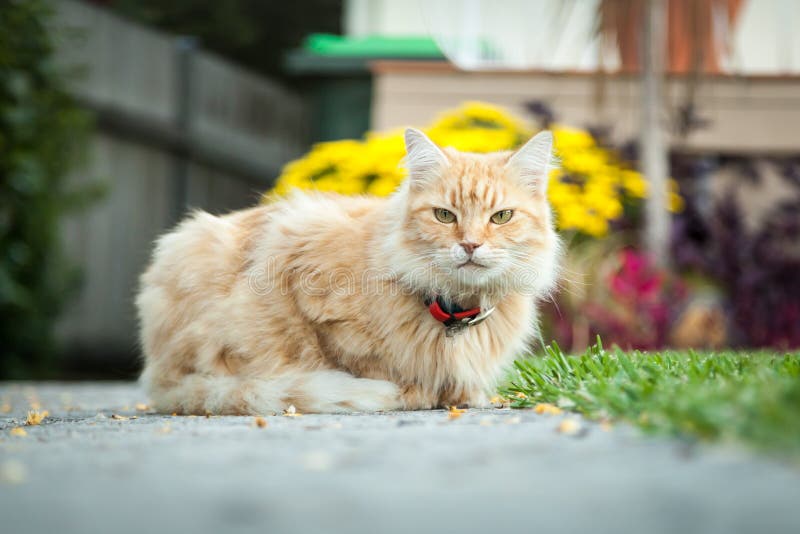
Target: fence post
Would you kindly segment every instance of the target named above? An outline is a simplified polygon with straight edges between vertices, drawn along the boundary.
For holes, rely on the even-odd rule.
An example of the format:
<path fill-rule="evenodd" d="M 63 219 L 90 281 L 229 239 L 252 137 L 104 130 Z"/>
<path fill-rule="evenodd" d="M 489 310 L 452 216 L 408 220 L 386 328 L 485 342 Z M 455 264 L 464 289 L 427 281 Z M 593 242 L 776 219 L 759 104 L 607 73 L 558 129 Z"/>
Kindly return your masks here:
<path fill-rule="evenodd" d="M 176 130 L 185 140 L 191 137 L 193 111 L 193 61 L 198 48 L 198 40 L 191 36 L 180 36 L 175 39 L 176 66 L 175 77 L 175 100 L 174 107 L 175 111 L 174 122 Z M 189 154 L 187 150 L 177 152 L 174 158 L 172 194 L 173 205 L 172 220 L 177 223 L 182 217 L 188 204 L 189 164 Z"/>

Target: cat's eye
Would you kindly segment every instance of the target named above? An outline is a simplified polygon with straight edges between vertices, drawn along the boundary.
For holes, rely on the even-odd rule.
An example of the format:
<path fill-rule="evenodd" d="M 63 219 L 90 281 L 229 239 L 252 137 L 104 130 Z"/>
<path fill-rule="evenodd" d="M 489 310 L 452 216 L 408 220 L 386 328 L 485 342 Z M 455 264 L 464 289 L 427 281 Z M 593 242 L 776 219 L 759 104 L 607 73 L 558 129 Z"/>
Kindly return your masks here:
<path fill-rule="evenodd" d="M 507 223 L 511 218 L 513 214 L 513 210 L 501 210 L 492 215 L 490 219 L 492 223 L 498 224 L 498 225 Z"/>
<path fill-rule="evenodd" d="M 436 218 L 439 222 L 445 223 L 447 224 L 455 222 L 456 218 L 455 214 L 448 210 L 443 208 L 434 208 L 434 214 Z"/>

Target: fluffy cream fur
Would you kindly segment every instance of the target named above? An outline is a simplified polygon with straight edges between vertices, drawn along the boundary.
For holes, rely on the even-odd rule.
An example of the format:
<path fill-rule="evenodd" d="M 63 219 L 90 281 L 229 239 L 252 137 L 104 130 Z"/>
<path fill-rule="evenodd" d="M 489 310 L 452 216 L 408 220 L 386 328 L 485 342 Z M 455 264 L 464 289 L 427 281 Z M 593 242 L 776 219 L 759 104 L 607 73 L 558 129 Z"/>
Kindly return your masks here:
<path fill-rule="evenodd" d="M 168 413 L 267 414 L 295 406 L 300 412 L 331 412 L 421 409 L 457 404 L 486 405 L 506 365 L 524 350 L 536 332 L 536 300 L 546 294 L 554 283 L 559 245 L 544 192 L 553 138 L 545 131 L 516 153 L 468 154 L 436 147 L 420 131 L 406 132 L 408 180 L 388 199 L 300 193 L 264 206 L 217 217 L 198 211 L 158 241 L 151 264 L 143 276 L 137 301 L 145 363 L 142 379 L 157 409 Z M 440 295 L 465 307 L 497 307 L 486 321 L 449 338 L 422 302 L 429 295 Z M 445 208 L 456 216 L 455 222 L 443 223 L 435 217 L 434 208 Z M 514 211 L 509 222 L 494 224 L 490 216 L 506 208 Z M 478 245 L 470 255 L 462 243 Z"/>

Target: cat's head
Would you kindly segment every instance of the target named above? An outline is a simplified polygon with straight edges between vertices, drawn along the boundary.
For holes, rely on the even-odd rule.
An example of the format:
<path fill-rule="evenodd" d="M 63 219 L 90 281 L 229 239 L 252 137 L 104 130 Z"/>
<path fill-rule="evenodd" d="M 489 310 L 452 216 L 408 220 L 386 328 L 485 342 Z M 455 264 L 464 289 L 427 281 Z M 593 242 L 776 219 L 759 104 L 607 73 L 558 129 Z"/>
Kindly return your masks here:
<path fill-rule="evenodd" d="M 553 227 L 546 192 L 549 169 L 553 166 L 551 132 L 540 132 L 517 151 L 486 154 L 463 153 L 450 148 L 439 148 L 421 131 L 408 129 L 405 134 L 408 176 L 397 197 L 405 206 L 399 245 L 402 251 L 400 262 L 405 275 L 418 278 L 409 282 L 415 285 L 429 285 L 438 292 L 455 294 L 491 289 L 525 291 L 538 296 L 549 290 L 554 283 L 559 243 Z"/>

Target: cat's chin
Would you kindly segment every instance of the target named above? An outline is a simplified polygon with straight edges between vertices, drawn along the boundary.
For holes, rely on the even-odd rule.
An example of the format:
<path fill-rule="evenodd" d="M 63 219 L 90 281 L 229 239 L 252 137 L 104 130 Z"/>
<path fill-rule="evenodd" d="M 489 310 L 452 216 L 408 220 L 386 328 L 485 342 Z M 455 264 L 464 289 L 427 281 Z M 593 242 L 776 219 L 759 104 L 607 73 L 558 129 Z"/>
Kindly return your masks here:
<path fill-rule="evenodd" d="M 470 262 L 461 265 L 454 269 L 452 278 L 452 282 L 455 287 L 464 287 L 472 289 L 479 289 L 494 287 L 502 277 L 495 268 Z"/>

